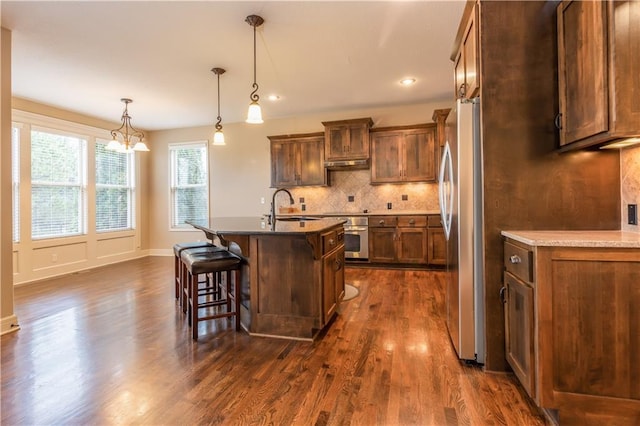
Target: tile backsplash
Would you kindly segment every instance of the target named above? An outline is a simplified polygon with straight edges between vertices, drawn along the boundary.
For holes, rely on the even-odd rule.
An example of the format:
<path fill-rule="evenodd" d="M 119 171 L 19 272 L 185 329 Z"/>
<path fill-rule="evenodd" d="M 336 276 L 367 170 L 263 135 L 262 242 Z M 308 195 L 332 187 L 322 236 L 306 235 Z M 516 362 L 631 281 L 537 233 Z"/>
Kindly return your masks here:
<path fill-rule="evenodd" d="M 640 225 L 629 225 L 627 222 L 627 204 L 634 204 L 640 206 L 640 146 L 636 146 L 621 150 L 621 199 L 622 203 L 621 210 L 621 216 L 622 230 L 640 233 Z"/>
<path fill-rule="evenodd" d="M 437 183 L 418 183 L 370 185 L 370 170 L 356 170 L 352 171 L 329 171 L 330 187 L 306 187 L 294 188 L 290 191 L 294 195 L 296 209 L 300 209 L 300 198 L 304 198 L 307 213 L 340 212 L 361 212 L 366 208 L 369 212 L 387 210 L 387 204 L 391 203 L 391 211 L 416 210 L 427 210 L 438 211 L 438 188 Z"/>

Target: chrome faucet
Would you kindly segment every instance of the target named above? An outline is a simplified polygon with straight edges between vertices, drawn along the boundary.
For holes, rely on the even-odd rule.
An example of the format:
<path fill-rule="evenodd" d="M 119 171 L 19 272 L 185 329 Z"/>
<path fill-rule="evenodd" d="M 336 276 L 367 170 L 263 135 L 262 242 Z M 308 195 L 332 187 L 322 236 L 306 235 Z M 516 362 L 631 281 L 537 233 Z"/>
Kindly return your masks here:
<path fill-rule="evenodd" d="M 281 188 L 276 190 L 273 194 L 272 198 L 271 207 L 270 218 L 271 230 L 274 231 L 277 218 L 276 215 L 276 208 L 275 203 L 276 195 L 280 192 L 285 192 L 289 195 L 290 203 L 292 206 L 294 204 L 294 200 L 292 195 L 287 189 Z"/>

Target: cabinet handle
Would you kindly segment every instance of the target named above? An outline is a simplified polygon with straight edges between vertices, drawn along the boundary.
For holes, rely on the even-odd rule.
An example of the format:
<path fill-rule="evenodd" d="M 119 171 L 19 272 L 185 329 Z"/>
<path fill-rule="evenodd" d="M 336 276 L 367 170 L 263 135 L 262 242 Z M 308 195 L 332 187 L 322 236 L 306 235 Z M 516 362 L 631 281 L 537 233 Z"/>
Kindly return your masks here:
<path fill-rule="evenodd" d="M 384 220 L 380 220 L 379 223 L 379 225 L 384 225 L 385 223 L 385 221 Z"/>
<path fill-rule="evenodd" d="M 333 239 L 329 239 L 329 244 L 330 246 L 334 246 L 335 244 L 335 240 Z"/>
<path fill-rule="evenodd" d="M 336 259 L 335 264 L 335 271 L 339 271 L 342 267 L 342 262 L 340 260 Z"/>
<path fill-rule="evenodd" d="M 518 264 L 522 262 L 522 259 L 517 255 L 511 255 L 509 259 L 512 264 Z"/>
<path fill-rule="evenodd" d="M 507 289 L 504 285 L 500 290 L 500 298 L 503 304 L 506 303 L 506 293 Z"/>
<path fill-rule="evenodd" d="M 409 222 L 410 225 L 414 225 L 415 224 L 415 220 L 414 219 L 410 219 Z"/>
<path fill-rule="evenodd" d="M 460 98 L 464 98 L 466 95 L 466 83 L 462 83 L 459 88 L 458 91 L 458 97 Z"/>
<path fill-rule="evenodd" d="M 554 121 L 554 123 L 557 129 L 560 130 L 562 129 L 562 113 L 558 113 L 555 118 Z"/>

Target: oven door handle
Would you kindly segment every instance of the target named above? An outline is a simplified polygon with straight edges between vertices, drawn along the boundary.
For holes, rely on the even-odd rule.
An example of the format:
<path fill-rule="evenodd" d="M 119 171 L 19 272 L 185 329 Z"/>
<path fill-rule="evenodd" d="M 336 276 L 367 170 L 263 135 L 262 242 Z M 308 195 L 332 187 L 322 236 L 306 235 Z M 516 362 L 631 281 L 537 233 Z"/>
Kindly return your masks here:
<path fill-rule="evenodd" d="M 349 228 L 345 228 L 345 233 L 352 232 L 366 231 L 369 229 L 365 227 L 351 227 Z"/>

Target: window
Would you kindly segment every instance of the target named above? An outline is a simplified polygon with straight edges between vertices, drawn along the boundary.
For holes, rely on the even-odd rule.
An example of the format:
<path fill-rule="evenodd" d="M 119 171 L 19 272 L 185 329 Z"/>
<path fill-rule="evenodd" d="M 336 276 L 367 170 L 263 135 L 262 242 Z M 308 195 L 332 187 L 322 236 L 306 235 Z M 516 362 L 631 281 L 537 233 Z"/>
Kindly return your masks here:
<path fill-rule="evenodd" d="M 13 221 L 12 228 L 13 242 L 20 242 L 20 128 L 14 126 L 12 129 L 12 201 L 13 204 L 12 209 L 12 215 Z"/>
<path fill-rule="evenodd" d="M 32 239 L 39 239 L 78 235 L 86 233 L 86 143 L 85 139 L 72 135 L 45 129 L 32 129 L 31 134 L 32 231 Z"/>
<path fill-rule="evenodd" d="M 96 232 L 128 230 L 134 228 L 133 201 L 133 153 L 123 153 L 105 149 L 108 141 L 104 140 L 96 140 L 95 146 L 96 200 Z"/>
<path fill-rule="evenodd" d="M 186 224 L 184 220 L 208 220 L 208 162 L 207 141 L 169 145 L 170 171 L 170 183 L 171 229 L 192 228 Z"/>

